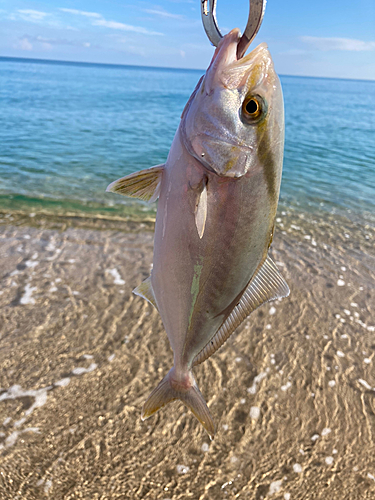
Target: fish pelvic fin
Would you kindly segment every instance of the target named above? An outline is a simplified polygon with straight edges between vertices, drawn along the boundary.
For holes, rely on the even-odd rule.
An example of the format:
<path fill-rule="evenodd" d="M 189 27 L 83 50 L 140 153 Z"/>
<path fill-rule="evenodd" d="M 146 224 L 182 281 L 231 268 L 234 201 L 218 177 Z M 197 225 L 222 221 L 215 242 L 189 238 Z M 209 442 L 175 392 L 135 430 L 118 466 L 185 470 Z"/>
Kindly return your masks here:
<path fill-rule="evenodd" d="M 279 299 L 289 296 L 290 291 L 288 285 L 280 273 L 276 265 L 269 255 L 249 283 L 236 306 L 233 309 L 231 313 L 215 334 L 206 345 L 195 357 L 193 361 L 193 367 L 199 364 L 207 359 L 219 349 L 227 340 L 241 323 L 256 309 L 263 304 L 272 300 Z"/>
<path fill-rule="evenodd" d="M 154 293 L 152 286 L 151 280 L 151 276 L 150 276 L 145 280 L 133 290 L 134 294 L 143 298 L 149 302 L 151 304 L 158 310 Z"/>
<path fill-rule="evenodd" d="M 150 202 L 156 201 L 160 193 L 162 174 L 164 167 L 164 163 L 144 170 L 139 171 L 117 180 L 108 185 L 106 191 L 116 193 Z"/>
<path fill-rule="evenodd" d="M 167 404 L 175 400 L 180 400 L 187 406 L 202 425 L 212 441 L 215 433 L 215 428 L 207 405 L 197 385 L 192 372 L 188 372 L 182 376 L 177 376 L 175 368 L 172 368 L 151 393 L 143 406 L 141 416 L 142 420 L 147 419 Z"/>

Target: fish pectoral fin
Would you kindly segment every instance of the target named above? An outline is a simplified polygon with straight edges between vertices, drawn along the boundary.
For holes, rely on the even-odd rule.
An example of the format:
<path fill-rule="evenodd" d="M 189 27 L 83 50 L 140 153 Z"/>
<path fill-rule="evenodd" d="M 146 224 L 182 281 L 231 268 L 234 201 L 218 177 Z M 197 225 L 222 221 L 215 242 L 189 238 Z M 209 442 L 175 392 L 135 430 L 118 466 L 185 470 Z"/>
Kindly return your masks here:
<path fill-rule="evenodd" d="M 215 433 L 215 427 L 207 405 L 199 389 L 191 371 L 188 378 L 192 381 L 189 386 L 181 387 L 174 382 L 174 368 L 172 368 L 151 393 L 144 404 L 142 409 L 141 418 L 143 420 L 147 419 L 167 404 L 175 400 L 180 400 L 189 408 L 207 432 L 212 441 Z"/>
<path fill-rule="evenodd" d="M 151 276 L 150 276 L 145 280 L 133 290 L 133 293 L 143 298 L 149 302 L 151 304 L 158 310 L 158 308 L 156 302 L 154 293 L 151 282 Z"/>
<path fill-rule="evenodd" d="M 195 221 L 198 233 L 200 239 L 202 238 L 204 233 L 207 216 L 207 187 L 206 183 L 205 183 L 199 197 L 195 213 Z"/>
<path fill-rule="evenodd" d="M 141 199 L 150 202 L 156 201 L 160 193 L 162 174 L 164 167 L 164 163 L 147 169 L 136 172 L 113 182 L 107 187 L 106 191 L 121 194 L 127 196 Z"/>
<path fill-rule="evenodd" d="M 266 302 L 288 296 L 290 292 L 288 285 L 282 276 L 271 258 L 268 255 L 265 261 L 252 279 L 242 295 L 240 301 L 234 308 L 231 313 L 208 343 L 196 356 L 193 362 L 193 366 L 201 363 L 207 359 L 221 347 L 235 330 L 253 311 Z"/>

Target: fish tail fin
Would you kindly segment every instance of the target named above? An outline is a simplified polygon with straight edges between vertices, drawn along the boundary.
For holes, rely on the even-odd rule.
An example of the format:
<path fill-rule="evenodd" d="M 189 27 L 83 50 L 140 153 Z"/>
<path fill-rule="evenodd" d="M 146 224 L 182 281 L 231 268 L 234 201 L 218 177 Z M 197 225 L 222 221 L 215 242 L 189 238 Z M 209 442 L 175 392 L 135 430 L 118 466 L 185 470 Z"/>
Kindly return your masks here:
<path fill-rule="evenodd" d="M 147 419 L 171 401 L 180 400 L 189 408 L 207 432 L 212 441 L 215 433 L 215 428 L 207 405 L 198 387 L 191 371 L 186 374 L 183 378 L 179 377 L 176 381 L 176 373 L 173 367 L 151 393 L 143 406 L 141 416 L 142 420 Z"/>

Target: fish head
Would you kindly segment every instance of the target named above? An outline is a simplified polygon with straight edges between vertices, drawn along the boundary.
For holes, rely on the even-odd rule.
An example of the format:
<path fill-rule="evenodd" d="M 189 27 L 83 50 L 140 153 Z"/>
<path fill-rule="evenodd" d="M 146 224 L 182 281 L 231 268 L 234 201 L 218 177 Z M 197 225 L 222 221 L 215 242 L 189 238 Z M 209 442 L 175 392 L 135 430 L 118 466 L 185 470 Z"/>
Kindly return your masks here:
<path fill-rule="evenodd" d="M 270 155 L 266 152 L 272 149 L 274 155 L 282 160 L 284 137 L 284 120 L 282 91 L 279 79 L 274 69 L 272 59 L 266 44 L 262 43 L 242 59 L 237 59 L 237 48 L 241 33 L 235 28 L 222 39 L 204 76 L 198 84 L 183 112 L 181 126 L 183 141 L 188 151 L 208 169 L 221 176 L 240 177 L 262 165 Z"/>

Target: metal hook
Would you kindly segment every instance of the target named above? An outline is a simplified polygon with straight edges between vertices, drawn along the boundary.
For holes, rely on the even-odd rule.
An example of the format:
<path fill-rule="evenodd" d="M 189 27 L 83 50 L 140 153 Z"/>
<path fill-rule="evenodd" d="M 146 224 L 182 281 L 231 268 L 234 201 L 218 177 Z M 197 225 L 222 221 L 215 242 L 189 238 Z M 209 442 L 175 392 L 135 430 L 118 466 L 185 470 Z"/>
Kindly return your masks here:
<path fill-rule="evenodd" d="M 255 37 L 259 30 L 264 16 L 266 0 L 249 0 L 250 6 L 248 21 L 244 32 L 238 44 L 237 51 L 237 58 L 240 59 L 245 53 L 250 44 Z M 212 43 L 216 48 L 223 36 L 219 29 L 216 17 L 216 0 L 201 0 L 201 13 L 203 25 L 206 33 L 211 43 Z"/>

